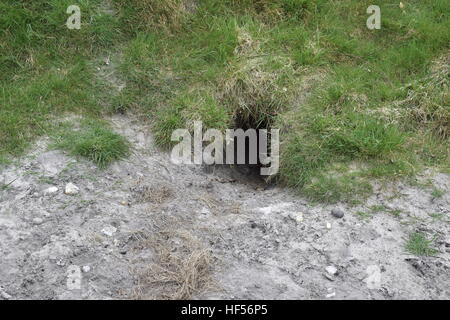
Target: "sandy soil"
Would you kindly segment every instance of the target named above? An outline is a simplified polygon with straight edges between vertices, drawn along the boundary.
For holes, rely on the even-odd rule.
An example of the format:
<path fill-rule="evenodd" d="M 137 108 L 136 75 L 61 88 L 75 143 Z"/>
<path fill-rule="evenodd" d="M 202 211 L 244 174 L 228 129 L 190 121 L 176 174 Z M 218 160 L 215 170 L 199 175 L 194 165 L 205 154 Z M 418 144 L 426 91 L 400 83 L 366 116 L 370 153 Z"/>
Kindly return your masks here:
<path fill-rule="evenodd" d="M 194 294 L 193 298 L 268 299 L 450 299 L 449 176 L 442 174 L 429 172 L 420 179 L 431 179 L 438 189 L 447 191 L 443 197 L 433 200 L 429 189 L 409 186 L 399 183 L 379 188 L 364 205 L 352 208 L 345 205 L 327 206 L 311 203 L 285 189 L 274 186 L 266 186 L 242 170 L 219 167 L 177 166 L 171 163 L 167 154 L 155 148 L 149 130 L 140 122 L 128 116 L 118 116 L 111 119 L 116 131 L 126 136 L 133 143 L 133 156 L 102 171 L 84 159 L 74 159 L 59 151 L 48 150 L 46 139 L 40 140 L 29 154 L 16 162 L 0 169 L 0 183 L 10 185 L 0 193 L 0 299 L 116 299 L 158 297 L 161 287 L 159 283 L 142 284 L 142 271 L 155 262 L 157 254 L 148 239 L 166 230 L 187 234 L 198 241 L 213 256 L 209 267 L 216 286 Z M 404 243 L 412 231 L 421 231 L 436 239 L 434 243 L 439 251 L 434 257 L 415 257 L 405 252 Z M 364 219 L 354 213 L 379 204 L 402 213 L 398 216 L 381 212 Z M 185 245 L 182 237 L 167 238 L 173 252 Z M 79 187 L 79 194 L 67 195 L 63 191 L 69 182 Z M 334 208 L 341 208 L 346 214 L 341 220 L 329 213 Z M 429 216 L 440 212 L 441 220 Z M 57 187 L 58 191 L 50 193 L 49 187 Z"/>

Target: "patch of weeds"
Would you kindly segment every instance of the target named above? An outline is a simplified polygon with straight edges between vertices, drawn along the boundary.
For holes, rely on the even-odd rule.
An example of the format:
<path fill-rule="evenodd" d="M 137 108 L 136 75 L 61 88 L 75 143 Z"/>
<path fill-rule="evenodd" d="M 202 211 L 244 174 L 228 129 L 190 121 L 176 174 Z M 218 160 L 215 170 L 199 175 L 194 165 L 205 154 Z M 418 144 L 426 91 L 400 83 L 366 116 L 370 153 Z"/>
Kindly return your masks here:
<path fill-rule="evenodd" d="M 445 191 L 443 190 L 437 189 L 439 188 L 434 187 L 431 193 L 431 195 L 433 199 L 437 199 L 441 198 L 445 195 Z"/>
<path fill-rule="evenodd" d="M 170 146 L 175 143 L 171 141 L 172 132 L 177 129 L 187 129 L 192 132 L 194 121 L 202 121 L 205 130 L 212 128 L 223 131 L 230 126 L 231 119 L 227 110 L 215 99 L 214 95 L 204 90 L 198 90 L 191 92 L 187 92 L 170 101 L 170 106 L 161 110 L 156 113 L 155 123 L 154 127 L 156 143 L 162 147 Z"/>
<path fill-rule="evenodd" d="M 391 209 L 387 211 L 389 212 L 387 213 L 389 213 L 395 217 L 397 217 L 397 218 L 401 216 L 402 212 L 402 210 L 398 209 Z"/>
<path fill-rule="evenodd" d="M 301 192 L 312 200 L 327 203 L 336 203 L 340 201 L 345 201 L 353 205 L 358 204 L 373 191 L 372 186 L 366 181 L 357 179 L 356 177 L 349 177 L 345 176 L 337 177 L 322 175 L 317 178 L 314 178 L 311 183 L 306 184 Z"/>
<path fill-rule="evenodd" d="M 384 212 L 388 210 L 384 205 L 375 205 L 368 208 L 370 209 L 372 213 L 377 213 Z"/>
<path fill-rule="evenodd" d="M 366 220 L 371 218 L 372 216 L 373 215 L 367 212 L 362 211 L 358 211 L 354 213 L 360 218 Z"/>
<path fill-rule="evenodd" d="M 434 220 L 441 221 L 445 218 L 445 214 L 441 213 L 432 213 L 428 215 Z"/>
<path fill-rule="evenodd" d="M 84 157 L 94 162 L 99 168 L 105 168 L 114 161 L 122 159 L 129 155 L 129 144 L 125 138 L 114 132 L 103 123 L 98 121 L 86 120 L 82 122 L 80 129 L 76 130 L 66 130 L 62 132 L 56 138 L 57 141 L 54 147 L 69 151 L 71 155 Z"/>
<path fill-rule="evenodd" d="M 0 190 L 4 191 L 10 188 L 10 186 L 18 179 L 15 179 L 11 181 L 10 182 L 1 184 L 0 186 Z"/>
<path fill-rule="evenodd" d="M 54 182 L 54 178 L 45 176 L 43 176 L 42 175 L 38 177 L 38 179 L 39 183 L 44 184 L 46 184 L 53 185 L 55 181 Z"/>
<path fill-rule="evenodd" d="M 439 251 L 432 247 L 434 240 L 428 240 L 424 233 L 419 232 L 415 232 L 410 235 L 409 238 L 406 243 L 405 247 L 407 251 L 415 255 L 420 256 L 432 256 L 439 252 Z"/>

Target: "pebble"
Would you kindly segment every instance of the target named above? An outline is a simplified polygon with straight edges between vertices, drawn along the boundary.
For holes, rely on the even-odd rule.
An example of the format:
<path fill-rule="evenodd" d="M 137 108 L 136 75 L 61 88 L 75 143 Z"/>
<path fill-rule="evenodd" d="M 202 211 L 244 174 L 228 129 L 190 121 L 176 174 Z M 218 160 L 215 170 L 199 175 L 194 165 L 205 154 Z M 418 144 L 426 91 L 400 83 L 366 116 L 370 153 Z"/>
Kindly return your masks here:
<path fill-rule="evenodd" d="M 289 216 L 290 218 L 298 223 L 302 223 L 304 221 L 304 217 L 302 212 L 298 212 L 296 213 L 290 213 Z"/>
<path fill-rule="evenodd" d="M 0 295 L 4 300 L 8 300 L 12 299 L 12 296 L 10 295 L 6 292 L 1 289 L 1 286 L 0 288 Z"/>
<path fill-rule="evenodd" d="M 331 275 L 336 275 L 338 270 L 337 269 L 335 266 L 327 266 L 326 269 L 327 273 Z"/>
<path fill-rule="evenodd" d="M 59 191 L 60 190 L 56 187 L 51 187 L 49 188 L 45 190 L 44 189 L 44 194 L 53 194 Z"/>
<path fill-rule="evenodd" d="M 327 292 L 328 291 L 329 292 L 326 296 L 326 298 L 332 298 L 336 296 L 336 292 L 332 289 L 334 288 L 328 288 Z"/>
<path fill-rule="evenodd" d="M 327 222 L 326 224 L 326 228 L 330 230 L 332 227 L 331 223 Z"/>
<path fill-rule="evenodd" d="M 107 236 L 111 237 L 113 236 L 116 231 L 117 233 L 117 228 L 116 228 L 112 226 L 107 226 L 101 230 L 103 234 L 107 235 Z"/>
<path fill-rule="evenodd" d="M 333 209 L 331 212 L 331 213 L 334 217 L 339 218 L 339 219 L 344 217 L 344 212 L 342 210 L 338 209 Z"/>
<path fill-rule="evenodd" d="M 450 238 L 448 238 L 444 240 L 444 243 L 446 247 L 450 247 Z"/>
<path fill-rule="evenodd" d="M 91 267 L 89 266 L 83 266 L 82 268 L 83 272 L 87 273 L 91 271 Z"/>
<path fill-rule="evenodd" d="M 33 224 L 38 225 L 42 224 L 44 221 L 42 218 L 35 218 L 32 220 Z"/>
<path fill-rule="evenodd" d="M 75 185 L 72 183 L 68 183 L 65 188 L 65 194 L 68 195 L 75 195 L 79 193 L 79 188 Z"/>

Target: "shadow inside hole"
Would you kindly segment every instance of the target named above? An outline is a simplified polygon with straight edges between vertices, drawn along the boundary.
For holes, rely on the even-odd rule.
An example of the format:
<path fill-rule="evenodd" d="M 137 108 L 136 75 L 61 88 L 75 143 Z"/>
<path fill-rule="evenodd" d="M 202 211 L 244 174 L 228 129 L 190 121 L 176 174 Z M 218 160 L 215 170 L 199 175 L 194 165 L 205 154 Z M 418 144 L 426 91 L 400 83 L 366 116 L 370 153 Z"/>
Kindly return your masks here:
<path fill-rule="evenodd" d="M 234 137 L 234 159 L 236 164 L 229 164 L 204 166 L 205 172 L 214 174 L 224 179 L 230 179 L 240 183 L 249 184 L 256 188 L 269 189 L 277 186 L 274 177 L 265 176 L 261 174 L 261 169 L 266 166 L 261 163 L 260 136 L 260 130 L 266 130 L 270 134 L 270 122 L 266 119 L 258 121 L 251 117 L 248 117 L 244 120 L 238 117 L 235 120 L 235 130 L 241 129 L 245 132 L 250 129 L 254 129 L 256 132 L 256 146 L 251 146 L 251 140 L 249 137 L 245 137 L 245 160 L 243 164 L 237 164 L 237 160 L 240 155 L 238 153 L 238 138 Z M 252 163 L 250 153 L 252 147 L 256 149 L 257 154 L 256 163 Z M 270 136 L 267 138 L 268 148 L 267 152 L 270 154 Z M 226 160 L 227 150 L 224 150 L 224 157 Z"/>

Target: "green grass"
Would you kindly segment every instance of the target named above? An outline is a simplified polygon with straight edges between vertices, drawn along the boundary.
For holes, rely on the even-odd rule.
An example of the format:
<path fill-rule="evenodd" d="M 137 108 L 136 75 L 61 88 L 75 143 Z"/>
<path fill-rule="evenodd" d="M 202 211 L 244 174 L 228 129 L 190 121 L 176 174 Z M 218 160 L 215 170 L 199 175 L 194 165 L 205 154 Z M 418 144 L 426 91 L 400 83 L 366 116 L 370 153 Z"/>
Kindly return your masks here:
<path fill-rule="evenodd" d="M 68 0 L 45 0 L 29 1 L 5 0 L 0 3 L 0 158 L 7 159 L 21 154 L 37 136 L 49 134 L 52 130 L 54 121 L 67 113 L 82 113 L 95 117 L 101 114 L 99 87 L 95 80 L 94 68 L 91 64 L 92 59 L 116 43 L 120 37 L 117 27 L 117 19 L 99 11 L 100 0 L 88 0 L 78 1 L 82 14 L 82 23 L 81 30 L 69 30 L 65 24 L 69 16 L 66 12 L 67 7 L 75 2 Z"/>
<path fill-rule="evenodd" d="M 431 196 L 435 199 L 441 198 L 445 195 L 445 191 L 442 190 L 435 187 L 435 189 L 434 187 L 431 193 Z"/>
<path fill-rule="evenodd" d="M 113 162 L 124 158 L 130 154 L 129 145 L 126 139 L 111 130 L 105 123 L 91 120 L 86 120 L 81 123 L 80 128 L 74 129 L 69 126 L 63 126 L 58 135 L 55 136 L 56 144 L 55 142 L 54 147 L 68 151 L 71 155 L 84 157 L 92 161 L 100 168 L 105 168 Z"/>
<path fill-rule="evenodd" d="M 151 121 L 158 146 L 169 148 L 172 131 L 179 128 L 192 128 L 193 121 L 202 120 L 210 128 L 226 129 L 236 127 L 252 128 L 272 127 L 281 129 L 281 166 L 277 180 L 316 201 L 332 203 L 343 201 L 357 204 L 372 193 L 371 182 L 410 177 L 428 167 L 436 167 L 443 171 L 449 170 L 450 115 L 448 81 L 450 22 L 448 3 L 443 0 L 410 0 L 401 10 L 396 2 L 381 2 L 382 29 L 370 31 L 366 26 L 366 10 L 372 1 L 344 0 L 337 2 L 322 0 L 204 0 L 194 2 L 182 0 L 112 0 L 118 15 L 111 16 L 98 10 L 101 0 L 79 0 L 83 18 L 82 30 L 68 30 L 64 25 L 67 18 L 65 10 L 71 1 L 48 0 L 26 1 L 6 0 L 0 7 L 0 160 L 20 154 L 35 137 L 54 132 L 54 119 L 65 113 L 79 113 L 95 119 L 105 112 L 136 112 Z M 119 95 L 108 95 L 108 88 L 98 83 L 93 63 L 100 54 L 123 48 L 120 74 L 128 85 Z M 311 75 L 318 75 L 317 80 L 311 80 Z"/>
<path fill-rule="evenodd" d="M 372 214 L 367 212 L 362 211 L 358 211 L 355 213 L 360 219 L 365 220 L 367 220 L 371 218 L 372 216 Z"/>
<path fill-rule="evenodd" d="M 415 232 L 410 235 L 405 247 L 407 251 L 415 255 L 420 256 L 432 256 L 439 252 L 438 251 L 432 247 L 433 242 L 432 240 L 428 240 L 426 236 L 422 233 L 418 232 Z"/>

